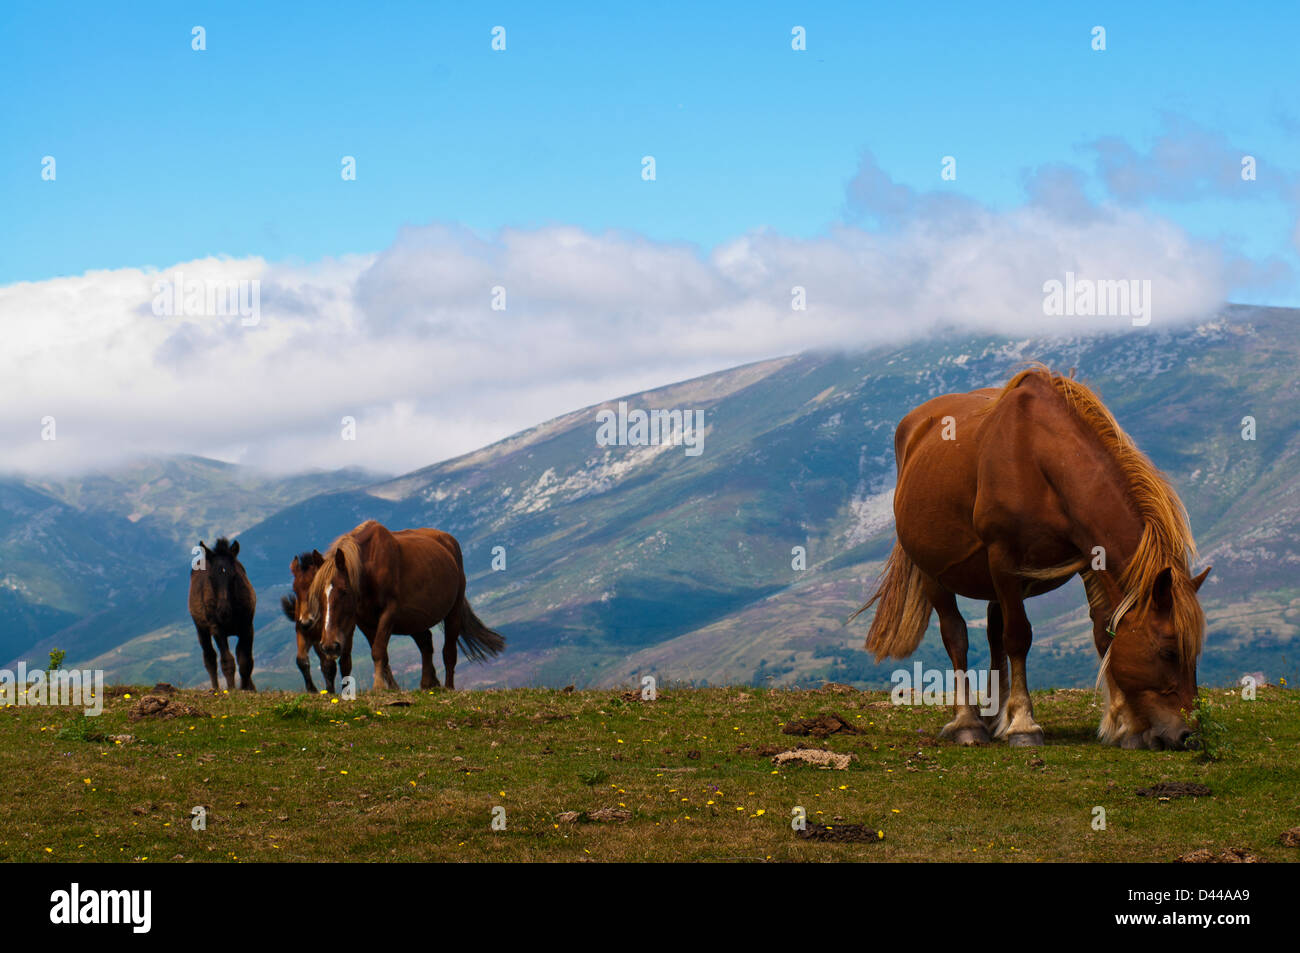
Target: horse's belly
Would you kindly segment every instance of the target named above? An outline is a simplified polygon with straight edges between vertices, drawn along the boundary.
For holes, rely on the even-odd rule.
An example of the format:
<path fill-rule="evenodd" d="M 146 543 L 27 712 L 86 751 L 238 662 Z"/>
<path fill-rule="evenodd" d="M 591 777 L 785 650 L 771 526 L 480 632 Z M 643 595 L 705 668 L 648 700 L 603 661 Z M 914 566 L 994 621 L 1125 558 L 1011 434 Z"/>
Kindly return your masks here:
<path fill-rule="evenodd" d="M 433 628 L 444 620 L 451 610 L 453 604 L 443 601 L 437 601 L 405 607 L 394 617 L 393 632 L 397 634 L 418 634 Z"/>

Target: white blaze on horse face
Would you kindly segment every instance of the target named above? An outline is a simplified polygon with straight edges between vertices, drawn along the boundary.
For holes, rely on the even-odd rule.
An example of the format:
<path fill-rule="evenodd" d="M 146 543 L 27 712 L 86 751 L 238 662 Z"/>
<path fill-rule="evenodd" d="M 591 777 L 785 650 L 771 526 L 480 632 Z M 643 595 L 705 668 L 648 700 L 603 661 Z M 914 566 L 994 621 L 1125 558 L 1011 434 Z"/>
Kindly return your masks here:
<path fill-rule="evenodd" d="M 323 633 L 328 633 L 329 629 L 330 609 L 330 601 L 332 590 L 332 584 L 328 584 L 325 593 L 325 616 Z"/>

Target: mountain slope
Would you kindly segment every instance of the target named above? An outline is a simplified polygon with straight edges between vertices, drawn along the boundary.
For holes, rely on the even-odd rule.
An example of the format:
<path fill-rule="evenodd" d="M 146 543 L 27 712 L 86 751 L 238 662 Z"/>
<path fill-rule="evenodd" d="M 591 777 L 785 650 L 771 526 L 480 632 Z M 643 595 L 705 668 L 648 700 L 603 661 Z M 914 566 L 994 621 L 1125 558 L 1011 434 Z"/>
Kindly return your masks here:
<path fill-rule="evenodd" d="M 572 413 L 472 454 L 360 489 L 323 493 L 283 509 L 242 534 L 243 559 L 259 592 L 258 684 L 295 684 L 290 631 L 275 605 L 287 586 L 289 558 L 373 517 L 395 527 L 431 524 L 458 535 L 465 551 L 470 597 L 481 617 L 508 635 L 508 653 L 488 666 L 461 666 L 465 685 L 603 683 L 653 671 L 668 680 L 793 682 L 829 677 L 880 685 L 895 666 L 871 666 L 861 650 L 866 620 L 845 629 L 843 620 L 864 598 L 892 541 L 893 429 L 906 410 L 937 394 L 999 384 L 1027 360 L 1040 360 L 1092 383 L 1141 447 L 1168 473 L 1190 510 L 1203 557 L 1215 567 L 1203 595 L 1211 628 L 1202 681 L 1224 682 L 1253 669 L 1275 676 L 1299 657 L 1300 444 L 1297 311 L 1233 306 L 1196 328 L 1018 340 L 960 334 L 850 355 L 806 354 L 752 365 L 624 398 L 630 408 L 703 410 L 706 424 L 702 454 L 691 457 L 682 446 L 598 446 L 596 413 L 618 401 Z M 110 671 L 193 682 L 202 672 L 184 614 L 179 572 L 165 597 L 98 622 Z M 1074 583 L 1029 604 L 1037 638 L 1030 668 L 1036 684 L 1089 684 L 1095 671 L 1081 587 Z M 409 686 L 414 651 L 399 638 L 396 668 Z M 934 626 L 919 657 L 942 660 Z M 1257 440 L 1242 440 L 1242 418 L 1256 418 Z M 806 549 L 807 569 L 792 569 L 794 547 Z M 981 625 L 983 606 L 966 604 L 967 619 Z M 494 548 L 503 547 L 506 570 L 492 570 Z M 370 665 L 358 662 L 366 686 Z"/>

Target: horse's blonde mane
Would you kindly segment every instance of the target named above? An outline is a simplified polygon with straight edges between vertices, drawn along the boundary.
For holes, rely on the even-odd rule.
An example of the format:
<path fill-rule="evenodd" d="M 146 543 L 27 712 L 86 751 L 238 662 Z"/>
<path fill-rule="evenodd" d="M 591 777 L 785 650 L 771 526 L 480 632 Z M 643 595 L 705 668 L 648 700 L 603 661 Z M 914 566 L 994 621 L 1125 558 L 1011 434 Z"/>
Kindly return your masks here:
<path fill-rule="evenodd" d="M 375 524 L 375 520 L 367 520 L 336 539 L 324 556 L 324 562 L 316 572 L 307 594 L 308 619 L 313 622 L 320 617 L 320 607 L 326 588 L 331 584 L 336 572 L 336 553 L 341 552 L 344 557 L 348 585 L 355 592 L 359 591 L 361 580 L 361 561 L 360 550 L 356 538 L 362 531 Z"/>
<path fill-rule="evenodd" d="M 1194 666 L 1203 645 L 1205 621 L 1189 568 L 1197 553 L 1186 510 L 1167 479 L 1136 446 L 1095 393 L 1085 384 L 1036 364 L 1014 375 L 984 413 L 991 412 L 1014 390 L 1031 377 L 1052 385 L 1078 420 L 1096 436 L 1104 450 L 1114 459 L 1127 483 L 1130 498 L 1145 524 L 1138 545 L 1118 581 L 1120 589 L 1128 595 L 1111 621 L 1111 628 L 1131 605 L 1142 617 L 1149 611 L 1156 578 L 1166 566 L 1173 570 L 1173 622 L 1180 657 L 1185 665 Z M 1050 570 L 1024 573 L 1031 578 L 1049 578 L 1082 570 L 1080 563 L 1070 563 Z M 1090 603 L 1097 604 L 1093 589 L 1100 593 L 1100 587 L 1088 586 Z"/>

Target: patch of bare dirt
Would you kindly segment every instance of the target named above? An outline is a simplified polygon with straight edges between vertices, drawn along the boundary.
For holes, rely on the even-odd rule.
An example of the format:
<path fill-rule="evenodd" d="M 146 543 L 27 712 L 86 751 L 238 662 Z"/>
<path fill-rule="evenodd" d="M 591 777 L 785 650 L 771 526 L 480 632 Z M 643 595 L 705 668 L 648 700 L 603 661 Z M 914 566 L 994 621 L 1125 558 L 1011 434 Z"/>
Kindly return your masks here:
<path fill-rule="evenodd" d="M 128 716 L 129 720 L 134 722 L 146 718 L 157 718 L 164 719 L 178 717 L 211 717 L 209 713 L 195 706 L 164 695 L 148 694 L 134 702 Z"/>
<path fill-rule="evenodd" d="M 783 734 L 808 736 L 823 738 L 833 734 L 863 734 L 862 730 L 853 725 L 837 713 L 826 713 L 813 718 L 796 720 L 788 723 L 782 728 Z"/>
<path fill-rule="evenodd" d="M 823 749 L 801 748 L 780 752 L 773 757 L 772 761 L 779 766 L 791 763 L 800 763 L 809 764 L 825 770 L 846 770 L 853 759 L 853 754 L 842 754 Z"/>
<path fill-rule="evenodd" d="M 828 682 L 823 685 L 817 691 L 825 694 L 842 695 L 849 695 L 856 694 L 857 690 L 851 686 L 843 683 Z"/>
<path fill-rule="evenodd" d="M 737 754 L 753 754 L 760 757 L 771 757 L 789 749 L 784 745 L 766 743 L 755 747 L 747 744 L 741 745 L 736 748 Z"/>
<path fill-rule="evenodd" d="M 1279 836 L 1279 842 L 1282 846 L 1289 847 L 1300 847 L 1300 826 L 1286 830 Z"/>
<path fill-rule="evenodd" d="M 1182 863 L 1259 863 L 1264 861 L 1259 856 L 1243 848 L 1225 848 L 1216 852 L 1205 848 L 1201 848 L 1184 854 L 1178 857 L 1175 862 Z"/>
<path fill-rule="evenodd" d="M 1208 796 L 1212 794 L 1211 789 L 1204 785 L 1192 782 L 1160 782 L 1150 787 L 1137 789 L 1136 794 L 1143 797 L 1152 797 L 1162 800 L 1176 799 L 1182 797 L 1191 797 Z"/>
<path fill-rule="evenodd" d="M 176 687 L 167 682 L 159 682 L 151 689 L 150 694 L 161 695 L 174 695 L 177 691 Z"/>
<path fill-rule="evenodd" d="M 631 819 L 632 815 L 631 811 L 623 808 L 603 808 L 590 812 L 567 811 L 556 815 L 556 820 L 561 823 L 608 822 L 624 822 Z"/>
<path fill-rule="evenodd" d="M 801 839 L 831 842 L 862 842 L 877 843 L 883 841 L 883 832 L 861 824 L 839 824 L 835 825 L 814 825 L 796 833 Z"/>

